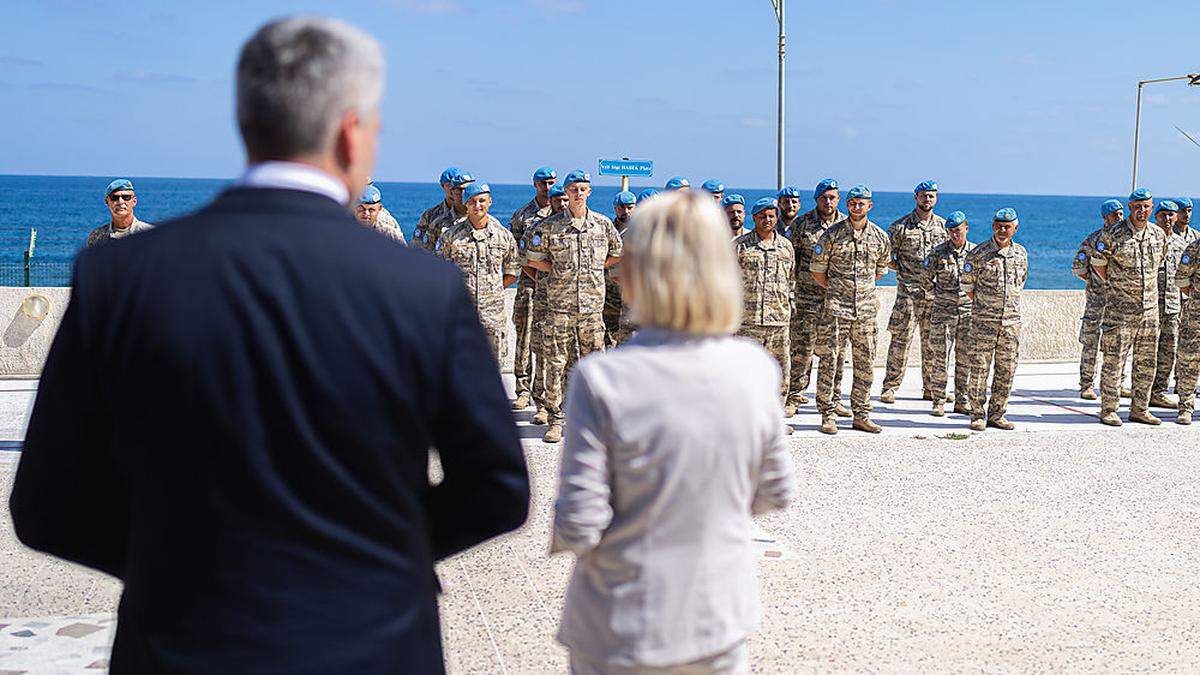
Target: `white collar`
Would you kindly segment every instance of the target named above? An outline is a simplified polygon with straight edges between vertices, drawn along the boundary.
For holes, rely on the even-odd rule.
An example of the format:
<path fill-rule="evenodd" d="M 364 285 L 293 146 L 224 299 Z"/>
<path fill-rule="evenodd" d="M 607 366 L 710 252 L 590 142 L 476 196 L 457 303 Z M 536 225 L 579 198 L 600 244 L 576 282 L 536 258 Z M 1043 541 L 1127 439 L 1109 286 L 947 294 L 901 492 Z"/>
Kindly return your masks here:
<path fill-rule="evenodd" d="M 267 161 L 248 166 L 236 183 L 245 187 L 288 189 L 310 192 L 326 196 L 343 205 L 349 203 L 349 193 L 344 184 L 329 174 L 315 167 L 295 162 L 281 161 Z"/>

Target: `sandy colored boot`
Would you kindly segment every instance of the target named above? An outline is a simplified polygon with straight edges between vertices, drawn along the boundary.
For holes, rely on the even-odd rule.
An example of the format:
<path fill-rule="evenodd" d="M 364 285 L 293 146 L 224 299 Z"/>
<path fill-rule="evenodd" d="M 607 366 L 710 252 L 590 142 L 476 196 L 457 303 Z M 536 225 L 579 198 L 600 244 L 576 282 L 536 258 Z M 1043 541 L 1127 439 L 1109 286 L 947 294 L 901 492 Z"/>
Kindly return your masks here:
<path fill-rule="evenodd" d="M 797 411 L 797 404 L 789 403 L 784 406 L 783 413 L 785 418 L 790 418 L 796 415 Z"/>
<path fill-rule="evenodd" d="M 975 418 L 970 421 L 969 426 L 970 429 L 976 431 L 984 431 L 986 427 L 986 421 L 982 418 Z"/>
<path fill-rule="evenodd" d="M 1000 417 L 988 420 L 987 425 L 996 428 L 1004 430 L 1012 430 L 1016 427 L 1004 417 Z"/>
<path fill-rule="evenodd" d="M 1168 394 L 1162 393 L 1152 395 L 1149 401 L 1149 406 L 1158 408 L 1177 409 L 1178 407 L 1178 401 Z"/>
<path fill-rule="evenodd" d="M 836 424 L 836 417 L 829 415 L 823 417 L 820 429 L 821 433 L 831 435 L 835 435 L 838 430 Z"/>
<path fill-rule="evenodd" d="M 529 407 L 531 400 L 529 393 L 522 393 L 516 398 L 512 404 L 513 410 L 523 410 Z"/>
<path fill-rule="evenodd" d="M 932 406 L 931 415 L 937 417 L 945 417 L 945 406 L 944 402 L 940 401 L 935 401 Z"/>
<path fill-rule="evenodd" d="M 880 394 L 879 401 L 882 403 L 890 404 L 894 403 L 896 399 L 895 390 L 893 389 L 886 389 Z"/>
<path fill-rule="evenodd" d="M 1147 410 L 1131 411 L 1128 417 L 1130 422 L 1135 422 L 1149 425 L 1156 426 L 1161 424 L 1161 420 Z"/>
<path fill-rule="evenodd" d="M 559 443 L 562 439 L 563 429 L 561 424 L 552 424 L 549 428 L 542 440 L 547 443 Z"/>
<path fill-rule="evenodd" d="M 1087 387 L 1080 390 L 1080 398 L 1084 400 L 1096 400 L 1097 396 L 1093 387 Z"/>
<path fill-rule="evenodd" d="M 549 419 L 547 410 L 538 410 L 533 416 L 531 420 L 531 424 L 539 426 L 547 424 Z"/>
<path fill-rule="evenodd" d="M 1179 413 L 1179 414 L 1176 420 L 1177 424 L 1184 425 L 1190 425 L 1192 422 L 1192 414 L 1187 412 Z"/>
<path fill-rule="evenodd" d="M 1115 411 L 1110 411 L 1102 414 L 1100 418 L 1101 423 L 1109 426 L 1120 427 L 1123 423 Z"/>
<path fill-rule="evenodd" d="M 851 411 L 845 405 L 840 402 L 834 405 L 834 414 L 839 417 L 848 418 L 852 416 Z"/>
<path fill-rule="evenodd" d="M 880 433 L 882 429 L 879 425 L 873 422 L 869 417 L 863 416 L 859 416 L 854 419 L 852 426 L 855 429 L 870 433 Z"/>

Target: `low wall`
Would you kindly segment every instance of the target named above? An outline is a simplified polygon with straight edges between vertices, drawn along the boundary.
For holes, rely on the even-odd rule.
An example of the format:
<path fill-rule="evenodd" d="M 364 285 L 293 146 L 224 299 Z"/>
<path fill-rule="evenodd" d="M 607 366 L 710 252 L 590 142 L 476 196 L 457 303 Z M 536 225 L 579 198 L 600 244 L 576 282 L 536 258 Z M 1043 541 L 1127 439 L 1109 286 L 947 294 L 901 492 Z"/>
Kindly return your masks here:
<path fill-rule="evenodd" d="M 0 378 L 35 378 L 39 376 L 47 353 L 70 297 L 70 287 L 0 287 L 0 320 L 4 327 L 0 345 Z M 1022 296 L 1024 320 L 1021 337 L 1020 356 L 1021 361 L 1073 361 L 1079 358 L 1078 323 L 1084 304 L 1084 292 L 1077 290 L 1052 291 L 1044 290 L 1026 290 Z M 887 323 L 895 297 L 895 288 L 881 288 L 881 311 L 879 317 L 879 344 L 876 364 L 882 365 L 886 357 L 890 335 L 887 331 Z M 515 331 L 510 323 L 506 344 L 500 359 L 505 372 L 511 372 L 515 347 Z M 918 358 L 917 340 L 910 343 L 909 362 L 915 364 Z M 507 299 L 509 310 L 516 292 L 510 288 Z"/>

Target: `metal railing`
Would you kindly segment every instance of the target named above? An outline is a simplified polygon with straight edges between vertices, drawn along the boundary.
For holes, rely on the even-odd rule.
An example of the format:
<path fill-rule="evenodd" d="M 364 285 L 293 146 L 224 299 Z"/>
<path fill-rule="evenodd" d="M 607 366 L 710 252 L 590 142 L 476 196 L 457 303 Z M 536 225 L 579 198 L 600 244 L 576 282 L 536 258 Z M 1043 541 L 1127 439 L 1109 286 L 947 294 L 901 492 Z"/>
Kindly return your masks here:
<path fill-rule="evenodd" d="M 0 262 L 0 287 L 70 286 L 73 265 L 69 262 L 28 260 L 24 262 Z"/>

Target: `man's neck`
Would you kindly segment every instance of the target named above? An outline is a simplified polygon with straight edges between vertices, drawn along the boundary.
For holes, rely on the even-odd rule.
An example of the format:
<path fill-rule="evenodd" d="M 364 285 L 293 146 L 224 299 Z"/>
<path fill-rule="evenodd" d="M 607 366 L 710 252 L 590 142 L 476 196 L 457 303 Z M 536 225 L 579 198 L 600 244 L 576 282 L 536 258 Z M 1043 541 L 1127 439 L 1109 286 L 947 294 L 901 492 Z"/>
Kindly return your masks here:
<path fill-rule="evenodd" d="M 956 251 L 961 251 L 966 245 L 967 241 L 965 239 L 960 243 L 955 243 L 952 239 L 951 242 L 952 245 Z"/>
<path fill-rule="evenodd" d="M 1149 221 L 1143 221 L 1139 222 L 1130 218 L 1130 224 L 1133 229 L 1139 231 L 1143 230 L 1147 225 Z"/>
<path fill-rule="evenodd" d="M 993 236 L 993 241 L 995 242 L 998 249 L 1003 249 L 1008 247 L 1012 242 L 1011 238 L 1003 240 Z"/>
<path fill-rule="evenodd" d="M 135 219 L 135 218 L 132 212 L 127 216 L 119 218 L 115 216 L 112 217 L 111 222 L 113 229 L 120 231 L 123 231 L 131 227 Z"/>
<path fill-rule="evenodd" d="M 928 222 L 931 218 L 933 214 L 932 210 L 926 211 L 922 211 L 918 206 L 913 212 L 920 223 L 924 223 Z"/>
<path fill-rule="evenodd" d="M 584 217 L 588 214 L 588 209 L 586 203 L 579 206 L 569 205 L 567 209 L 573 218 L 579 219 Z"/>
<path fill-rule="evenodd" d="M 482 229 L 486 227 L 488 223 L 488 215 L 484 214 L 478 218 L 474 216 L 468 215 L 468 222 L 476 229 Z"/>
<path fill-rule="evenodd" d="M 851 218 L 849 220 L 851 226 L 855 231 L 860 231 L 866 227 L 868 220 L 865 216 L 861 219 L 856 221 L 855 219 Z"/>
<path fill-rule="evenodd" d="M 773 227 L 768 229 L 758 228 L 756 226 L 755 231 L 760 240 L 767 241 L 772 240 L 775 236 L 775 228 Z"/>
<path fill-rule="evenodd" d="M 836 209 L 826 214 L 817 209 L 816 212 L 819 218 L 823 223 L 827 223 L 831 221 L 835 218 L 836 214 Z"/>
<path fill-rule="evenodd" d="M 548 196 L 543 196 L 539 194 L 535 196 L 535 202 L 539 208 L 544 208 L 549 204 L 549 200 Z"/>
<path fill-rule="evenodd" d="M 1175 232 L 1183 234 L 1189 228 L 1189 223 L 1177 222 L 1174 227 Z"/>

